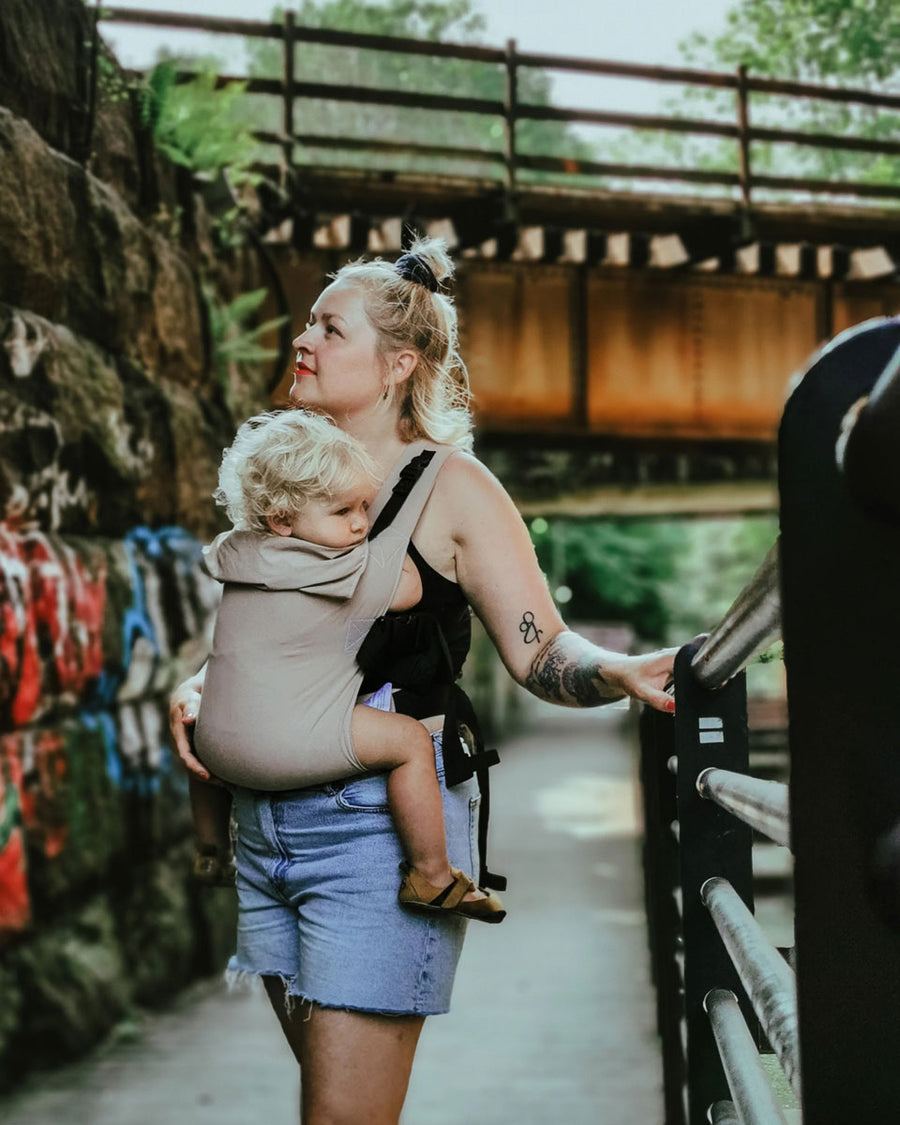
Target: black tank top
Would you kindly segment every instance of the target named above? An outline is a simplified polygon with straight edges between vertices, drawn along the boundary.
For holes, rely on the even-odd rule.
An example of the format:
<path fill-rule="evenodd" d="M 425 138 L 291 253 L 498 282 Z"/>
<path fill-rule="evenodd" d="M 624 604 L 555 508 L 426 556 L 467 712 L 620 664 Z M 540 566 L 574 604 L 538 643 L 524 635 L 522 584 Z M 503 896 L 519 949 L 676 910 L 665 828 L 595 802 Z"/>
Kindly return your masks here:
<path fill-rule="evenodd" d="M 455 678 L 459 676 L 471 644 L 471 611 L 459 585 L 435 571 L 410 541 L 407 553 L 419 571 L 422 584 L 422 596 L 418 604 L 403 613 L 409 614 L 428 613 L 435 617 L 442 629 L 450 653 Z M 433 691 L 422 693 L 401 689 L 395 692 L 394 698 L 397 711 L 419 719 L 442 713 L 445 690 L 441 684 Z M 363 680 L 362 691 L 374 691 L 382 684 L 370 675 Z"/>

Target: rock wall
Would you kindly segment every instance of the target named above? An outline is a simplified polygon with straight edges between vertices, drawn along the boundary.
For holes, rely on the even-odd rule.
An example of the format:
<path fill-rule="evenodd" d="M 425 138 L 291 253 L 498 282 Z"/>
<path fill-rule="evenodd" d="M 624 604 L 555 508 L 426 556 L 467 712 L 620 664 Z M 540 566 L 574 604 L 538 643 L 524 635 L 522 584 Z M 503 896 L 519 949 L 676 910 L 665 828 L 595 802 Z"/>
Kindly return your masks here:
<path fill-rule="evenodd" d="M 106 51 L 95 109 L 91 112 L 91 16 L 81 0 L 3 0 L 0 10 L 0 1082 L 88 1050 L 135 1004 L 156 1004 L 194 977 L 221 968 L 232 940 L 234 901 L 230 891 L 197 892 L 189 882 L 190 830 L 186 780 L 167 746 L 165 700 L 172 685 L 202 660 L 218 590 L 196 568 L 200 542 L 222 526 L 211 500 L 221 448 L 235 432 L 224 389 L 215 375 L 201 280 L 228 298 L 262 284 L 252 253 L 217 254 L 209 237 L 210 221 L 187 173 L 162 159 L 140 123 L 139 105 Z M 267 405 L 263 373 L 241 372 L 245 404 Z"/>

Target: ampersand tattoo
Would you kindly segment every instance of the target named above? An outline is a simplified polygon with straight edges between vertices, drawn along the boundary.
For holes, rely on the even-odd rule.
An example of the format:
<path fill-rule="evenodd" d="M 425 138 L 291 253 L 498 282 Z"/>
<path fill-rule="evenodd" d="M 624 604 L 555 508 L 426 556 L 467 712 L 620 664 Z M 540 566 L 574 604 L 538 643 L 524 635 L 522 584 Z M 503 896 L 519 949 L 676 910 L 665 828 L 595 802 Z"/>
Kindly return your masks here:
<path fill-rule="evenodd" d="M 534 614 L 530 611 L 526 611 L 519 626 L 520 631 L 523 635 L 524 643 L 528 644 L 538 641 L 542 635 L 543 631 L 536 626 L 534 619 Z"/>

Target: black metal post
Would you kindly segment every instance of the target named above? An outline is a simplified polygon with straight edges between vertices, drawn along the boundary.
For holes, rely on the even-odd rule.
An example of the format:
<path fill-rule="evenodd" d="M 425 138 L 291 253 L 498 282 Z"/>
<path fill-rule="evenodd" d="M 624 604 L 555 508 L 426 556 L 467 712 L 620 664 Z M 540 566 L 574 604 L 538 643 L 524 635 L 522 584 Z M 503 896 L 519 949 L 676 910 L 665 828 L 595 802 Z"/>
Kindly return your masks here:
<path fill-rule="evenodd" d="M 684 1105 L 685 1063 L 681 1035 L 683 991 L 677 956 L 681 946 L 680 923 L 674 895 L 679 875 L 677 843 L 670 829 L 677 817 L 675 780 L 667 768 L 667 762 L 674 752 L 674 722 L 672 716 L 645 707 L 641 716 L 640 730 L 642 791 L 644 806 L 643 868 L 651 968 L 656 995 L 658 1032 L 661 1038 L 666 1125 L 686 1125 Z"/>
<path fill-rule="evenodd" d="M 820 355 L 789 399 L 780 431 L 780 465 L 783 617 L 790 717 L 792 840 L 795 854 L 796 952 L 804 1120 L 865 1125 L 900 1120 L 900 932 L 900 885 L 890 861 L 892 832 L 900 816 L 900 525 L 870 517 L 853 499 L 836 463 L 835 448 L 841 423 L 851 405 L 867 394 L 900 345 L 900 319 L 872 322 L 841 336 Z M 895 434 L 894 457 L 900 452 Z"/>
<path fill-rule="evenodd" d="M 755 1018 L 735 970 L 713 922 L 701 899 L 701 888 L 707 880 L 717 875 L 728 880 L 751 910 L 752 901 L 751 829 L 726 811 L 703 799 L 696 787 L 697 778 L 704 769 L 714 766 L 745 773 L 748 768 L 748 747 L 745 679 L 742 672 L 717 691 L 706 690 L 697 681 L 690 664 L 699 646 L 696 641 L 680 650 L 675 663 L 675 746 L 678 763 L 677 775 L 678 817 L 680 828 L 680 877 L 683 905 L 685 1012 L 687 1028 L 687 1073 L 690 1125 L 705 1125 L 710 1104 L 730 1096 L 703 1000 L 712 989 L 729 989 L 739 997 L 748 1026 L 755 1028 Z"/>
<path fill-rule="evenodd" d="M 289 182 L 294 163 L 294 136 L 295 132 L 294 119 L 296 17 L 292 10 L 285 10 L 283 18 L 283 51 L 282 70 L 283 92 L 282 117 L 282 130 L 284 138 L 282 145 L 282 163 L 283 179 L 285 183 Z"/>
<path fill-rule="evenodd" d="M 518 90 L 517 45 L 516 40 L 511 39 L 507 41 L 505 57 L 504 125 L 505 129 L 504 142 L 505 171 L 504 182 L 506 205 L 506 222 L 516 223 L 518 219 L 516 137 L 516 128 L 518 109 Z"/>

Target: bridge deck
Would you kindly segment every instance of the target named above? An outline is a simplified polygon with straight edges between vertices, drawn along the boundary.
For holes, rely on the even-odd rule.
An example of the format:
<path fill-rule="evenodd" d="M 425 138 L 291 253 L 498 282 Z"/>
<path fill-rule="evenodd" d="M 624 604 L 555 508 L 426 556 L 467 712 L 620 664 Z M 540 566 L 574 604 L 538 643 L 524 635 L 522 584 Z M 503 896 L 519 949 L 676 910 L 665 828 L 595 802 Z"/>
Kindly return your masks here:
<path fill-rule="evenodd" d="M 502 747 L 504 762 L 496 774 L 492 844 L 495 867 L 510 876 L 509 916 L 500 930 L 471 926 L 458 978 L 454 1012 L 426 1025 L 404 1119 L 410 1125 L 456 1125 L 475 1118 L 487 1125 L 543 1125 L 554 1118 L 576 1125 L 662 1122 L 661 1074 L 647 961 L 640 878 L 632 760 L 621 711 L 579 713 L 535 704 L 524 734 Z M 34 1081 L 24 1093 L 0 1102 L 0 1124 L 56 1125 L 59 1120 L 89 1121 L 94 1125 L 151 1125 L 169 1119 L 184 1125 L 245 1125 L 252 1120 L 284 1125 L 296 1120 L 296 1068 L 261 998 L 204 987 L 174 1009 L 148 1020 L 139 1033 L 90 1061 Z M 452 1075 L 468 1075 L 468 1091 Z"/>

